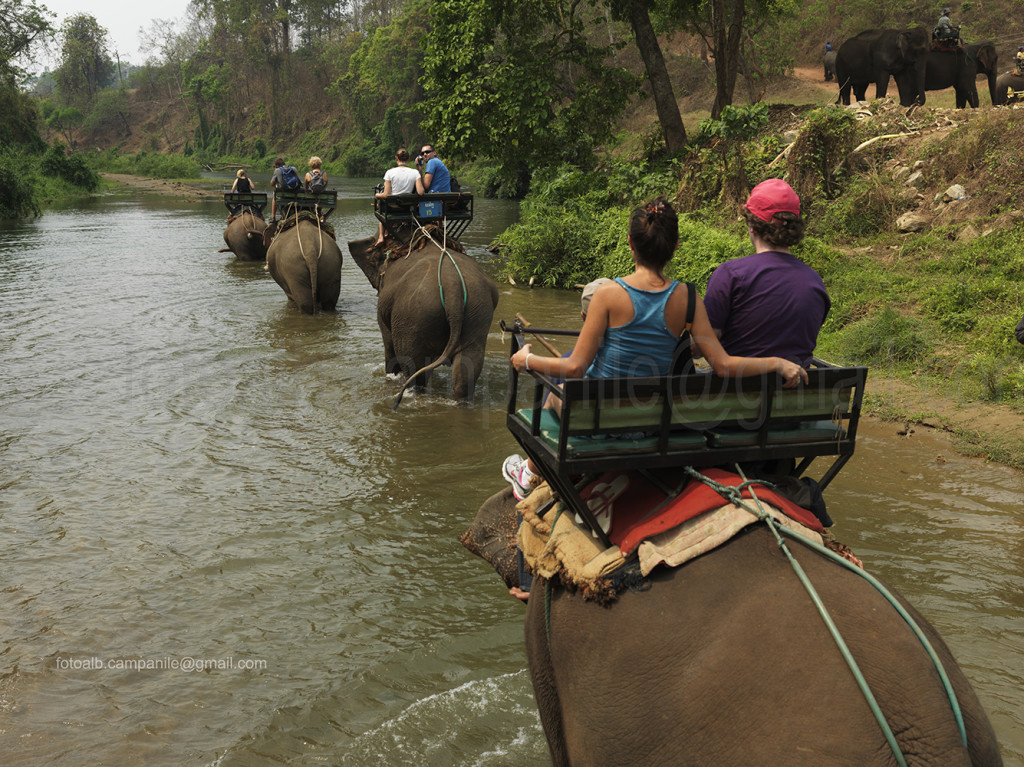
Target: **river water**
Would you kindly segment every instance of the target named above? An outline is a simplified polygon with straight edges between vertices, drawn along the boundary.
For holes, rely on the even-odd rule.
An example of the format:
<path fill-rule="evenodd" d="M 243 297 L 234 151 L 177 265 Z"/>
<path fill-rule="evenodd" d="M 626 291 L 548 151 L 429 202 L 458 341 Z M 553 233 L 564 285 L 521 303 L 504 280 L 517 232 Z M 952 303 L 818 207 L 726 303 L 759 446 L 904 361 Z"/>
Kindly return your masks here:
<path fill-rule="evenodd" d="M 507 595 L 497 577 L 455 541 L 486 497 L 503 486 L 499 463 L 515 446 L 503 423 L 507 347 L 495 322 L 475 406 L 458 408 L 446 398 L 443 373 L 425 394 L 407 396 L 397 413 L 389 408 L 398 384 L 385 378 L 373 290 L 345 254 L 339 311 L 309 317 L 298 312 L 261 266 L 218 253 L 226 212 L 218 200 L 188 202 L 121 189 L 51 212 L 36 221 L 0 224 L 0 750 L 6 765 L 544 765 L 548 761 L 525 666 L 521 604 Z M 1024 767 L 1024 490 L 1019 473 L 955 456 L 942 441 L 922 432 L 900 438 L 891 425 L 866 424 L 855 457 L 829 490 L 838 536 L 932 619 L 954 650 L 988 708 L 1009 765 Z M 520 312 L 538 324 L 569 326 L 578 322 L 577 294 L 501 284 L 497 321 Z M 340 242 L 372 235 L 375 225 L 368 199 L 373 180 L 344 180 L 333 221 Z M 477 218 L 463 240 L 495 275 L 500 269 L 484 246 L 518 215 L 514 204 L 477 199 Z"/>

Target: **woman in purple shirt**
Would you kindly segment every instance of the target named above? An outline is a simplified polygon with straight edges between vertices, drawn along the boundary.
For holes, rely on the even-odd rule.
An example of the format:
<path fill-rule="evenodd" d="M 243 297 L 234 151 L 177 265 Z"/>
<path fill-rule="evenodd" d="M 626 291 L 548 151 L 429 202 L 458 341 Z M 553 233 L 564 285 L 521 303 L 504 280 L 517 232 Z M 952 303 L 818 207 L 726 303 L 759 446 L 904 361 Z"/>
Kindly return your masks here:
<path fill-rule="evenodd" d="M 755 186 L 741 212 L 747 222 L 749 235 L 756 253 L 721 264 L 709 279 L 704 300 L 709 321 L 729 354 L 743 356 L 779 356 L 807 367 L 812 357 L 819 332 L 832 303 L 819 274 L 790 252 L 790 248 L 803 238 L 805 225 L 800 213 L 800 200 L 792 188 L 781 179 L 769 179 Z"/>

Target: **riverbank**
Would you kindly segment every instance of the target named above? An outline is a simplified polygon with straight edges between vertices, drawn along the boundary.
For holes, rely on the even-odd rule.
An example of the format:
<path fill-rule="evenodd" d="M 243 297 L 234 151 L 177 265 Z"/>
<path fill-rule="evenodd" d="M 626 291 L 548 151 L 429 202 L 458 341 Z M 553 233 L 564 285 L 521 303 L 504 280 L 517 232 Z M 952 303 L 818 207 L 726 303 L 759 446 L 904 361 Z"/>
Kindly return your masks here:
<path fill-rule="evenodd" d="M 183 181 L 149 178 L 118 173 L 100 172 L 101 178 L 108 182 L 140 191 L 175 197 L 185 201 L 200 199 L 221 198 L 224 192 L 219 189 L 213 189 L 199 181 Z"/>

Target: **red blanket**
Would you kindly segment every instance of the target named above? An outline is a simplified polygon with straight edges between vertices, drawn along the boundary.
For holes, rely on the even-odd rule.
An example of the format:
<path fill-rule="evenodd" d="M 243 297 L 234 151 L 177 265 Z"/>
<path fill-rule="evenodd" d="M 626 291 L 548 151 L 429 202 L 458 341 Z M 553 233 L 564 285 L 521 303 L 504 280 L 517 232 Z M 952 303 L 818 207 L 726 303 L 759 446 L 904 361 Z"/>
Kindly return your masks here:
<path fill-rule="evenodd" d="M 665 491 L 638 472 L 606 472 L 580 493 L 598 519 L 611 508 L 611 526 L 608 533 L 610 539 L 627 555 L 634 551 L 644 539 L 673 528 L 702 513 L 726 504 L 730 502 L 699 480 L 692 479 L 678 495 L 670 499 Z M 791 518 L 819 533 L 825 529 L 811 512 L 795 504 L 762 485 L 753 485 L 758 498 L 775 506 Z M 712 468 L 701 473 L 722 485 L 739 486 L 744 480 L 734 473 Z M 668 487 L 677 487 L 683 476 L 679 473 L 657 472 L 656 476 Z M 751 498 L 750 487 L 742 491 L 743 498 Z"/>

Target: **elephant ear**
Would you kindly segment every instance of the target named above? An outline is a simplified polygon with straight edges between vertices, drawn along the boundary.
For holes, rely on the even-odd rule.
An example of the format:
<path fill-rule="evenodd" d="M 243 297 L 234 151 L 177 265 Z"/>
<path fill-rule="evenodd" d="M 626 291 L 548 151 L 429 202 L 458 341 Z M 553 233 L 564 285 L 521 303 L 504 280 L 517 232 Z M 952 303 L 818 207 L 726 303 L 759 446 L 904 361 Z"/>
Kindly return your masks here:
<path fill-rule="evenodd" d="M 271 242 L 277 231 L 278 226 L 278 222 L 275 221 L 266 228 L 263 233 L 263 243 L 265 248 L 269 248 Z"/>
<path fill-rule="evenodd" d="M 897 36 L 897 43 L 900 59 L 907 62 L 911 46 L 910 37 L 907 32 L 900 32 Z"/>

